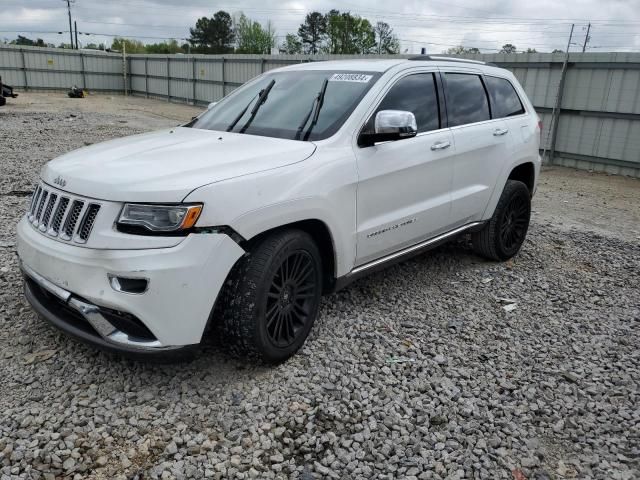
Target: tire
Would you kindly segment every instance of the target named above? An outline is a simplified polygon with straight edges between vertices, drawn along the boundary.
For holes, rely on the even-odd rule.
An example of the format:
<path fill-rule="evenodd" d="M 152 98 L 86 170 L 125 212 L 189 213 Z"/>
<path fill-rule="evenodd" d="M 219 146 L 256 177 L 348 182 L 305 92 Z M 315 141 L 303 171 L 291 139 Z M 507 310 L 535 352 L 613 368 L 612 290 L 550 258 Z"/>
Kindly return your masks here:
<path fill-rule="evenodd" d="M 527 186 L 522 182 L 508 179 L 492 217 L 483 229 L 472 234 L 472 243 L 476 253 L 491 260 L 504 261 L 516 255 L 520 249 L 526 237 L 530 219 L 531 205 L 531 197 Z"/>
<path fill-rule="evenodd" d="M 0 96 L 0 106 L 4 106 L 6 103 L 6 98 L 1 95 Z"/>
<path fill-rule="evenodd" d="M 319 250 L 311 237 L 301 230 L 286 230 L 274 233 L 265 238 L 236 263 L 224 285 L 214 312 L 225 346 L 238 356 L 256 358 L 268 363 L 279 363 L 291 357 L 304 343 L 317 317 L 322 289 L 322 265 Z"/>

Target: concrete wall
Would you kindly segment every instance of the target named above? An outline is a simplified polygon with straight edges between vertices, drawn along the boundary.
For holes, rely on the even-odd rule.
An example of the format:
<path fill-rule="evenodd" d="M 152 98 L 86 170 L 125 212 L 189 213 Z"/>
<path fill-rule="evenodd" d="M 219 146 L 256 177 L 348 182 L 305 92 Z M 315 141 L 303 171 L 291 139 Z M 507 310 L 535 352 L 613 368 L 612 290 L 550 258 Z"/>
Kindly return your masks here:
<path fill-rule="evenodd" d="M 77 51 L 3 45 L 0 49 L 0 73 L 4 82 L 20 89 L 67 89 L 73 85 L 82 86 L 94 91 L 127 91 L 132 94 L 202 105 L 218 100 L 248 80 L 268 70 L 295 63 L 333 59 L 356 58 L 361 56 L 309 55 L 127 55 L 125 83 L 123 57 L 118 54 L 89 51 Z M 585 169 L 591 169 L 640 177 L 640 53 L 571 53 L 566 71 L 561 108 L 557 115 L 558 127 L 553 163 Z M 557 98 L 565 54 L 484 54 L 464 57 L 491 62 L 515 72 L 544 123 L 542 148 L 549 150 L 551 141 L 552 112 Z"/>

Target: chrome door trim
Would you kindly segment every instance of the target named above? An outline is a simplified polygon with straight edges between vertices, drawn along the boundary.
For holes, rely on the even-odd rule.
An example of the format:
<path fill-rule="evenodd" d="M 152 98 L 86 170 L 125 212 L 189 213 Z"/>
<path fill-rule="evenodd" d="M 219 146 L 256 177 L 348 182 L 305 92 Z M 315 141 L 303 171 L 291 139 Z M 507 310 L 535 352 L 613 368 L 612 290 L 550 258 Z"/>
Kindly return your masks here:
<path fill-rule="evenodd" d="M 476 226 L 480 225 L 484 222 L 472 222 L 445 233 L 405 248 L 377 259 L 364 264 L 353 269 L 348 275 L 355 275 L 388 262 L 395 260 L 402 256 L 407 255 L 442 241 L 448 238 L 456 235 Z"/>

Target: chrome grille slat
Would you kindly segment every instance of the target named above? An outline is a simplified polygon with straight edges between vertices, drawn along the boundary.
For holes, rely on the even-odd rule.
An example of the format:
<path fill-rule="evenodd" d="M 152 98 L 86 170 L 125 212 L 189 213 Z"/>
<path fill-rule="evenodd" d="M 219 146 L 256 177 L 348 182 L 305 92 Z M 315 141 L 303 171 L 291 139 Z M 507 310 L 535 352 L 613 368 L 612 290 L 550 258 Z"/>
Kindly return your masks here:
<path fill-rule="evenodd" d="M 78 232 L 78 236 L 81 241 L 86 242 L 93 227 L 95 220 L 100 209 L 100 205 L 94 204 L 89 204 L 80 226 L 79 225 Z"/>
<path fill-rule="evenodd" d="M 80 217 L 81 212 L 83 211 L 85 202 L 78 200 L 74 200 L 71 206 L 70 211 L 65 222 L 63 230 L 63 234 L 60 236 L 65 240 L 71 240 L 75 231 L 76 225 Z"/>
<path fill-rule="evenodd" d="M 37 202 L 39 194 L 41 189 L 39 185 L 37 185 L 32 195 L 28 211 L 28 217 L 32 217 L 34 209 L 34 206 Z"/>
<path fill-rule="evenodd" d="M 54 207 L 57 203 L 58 195 L 51 192 L 46 203 L 42 217 L 39 227 L 39 231 L 46 232 Z"/>
<path fill-rule="evenodd" d="M 73 242 L 83 244 L 89 240 L 91 233 L 102 208 L 102 204 L 89 199 L 73 195 L 41 182 L 35 187 L 26 211 L 26 217 L 36 230 L 64 242 Z"/>
<path fill-rule="evenodd" d="M 60 230 L 63 221 L 66 216 L 69 204 L 69 198 L 61 196 L 51 222 L 51 225 L 47 233 L 52 236 L 57 236 Z"/>
<path fill-rule="evenodd" d="M 39 200 L 39 203 L 35 217 L 33 221 L 34 226 L 38 227 L 43 211 L 43 208 L 48 196 L 48 191 L 44 189 Z"/>
<path fill-rule="evenodd" d="M 78 217 L 75 223 L 75 227 L 73 233 L 71 236 L 74 242 L 79 243 L 84 243 L 79 237 L 79 231 L 81 226 L 84 221 L 85 216 L 88 206 L 88 202 L 82 202 L 82 207 L 78 215 Z"/>

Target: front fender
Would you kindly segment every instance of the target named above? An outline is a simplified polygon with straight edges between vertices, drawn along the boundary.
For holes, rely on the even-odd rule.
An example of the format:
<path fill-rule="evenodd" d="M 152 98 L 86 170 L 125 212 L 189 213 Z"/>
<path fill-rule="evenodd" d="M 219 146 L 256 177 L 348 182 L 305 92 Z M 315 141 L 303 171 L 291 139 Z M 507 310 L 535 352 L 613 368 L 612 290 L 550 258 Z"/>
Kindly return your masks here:
<path fill-rule="evenodd" d="M 348 148 L 334 148 L 316 154 L 304 161 L 284 167 L 204 186 L 193 191 L 185 198 L 184 202 L 202 202 L 205 206 L 196 226 L 201 227 L 228 225 L 246 239 L 250 239 L 261 233 L 292 223 L 305 220 L 319 220 L 326 225 L 331 235 L 335 252 L 336 276 L 344 275 L 352 269 L 356 254 L 356 206 L 357 172 L 352 150 Z"/>

